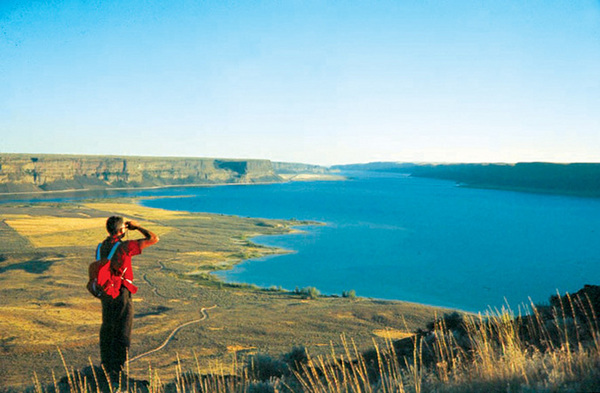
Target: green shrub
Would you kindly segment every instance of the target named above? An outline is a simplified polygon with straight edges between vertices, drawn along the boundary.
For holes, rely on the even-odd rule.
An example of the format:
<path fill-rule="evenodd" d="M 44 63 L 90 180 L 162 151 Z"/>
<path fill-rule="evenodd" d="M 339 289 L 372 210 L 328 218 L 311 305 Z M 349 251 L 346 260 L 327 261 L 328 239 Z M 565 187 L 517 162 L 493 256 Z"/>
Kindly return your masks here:
<path fill-rule="evenodd" d="M 320 294 L 319 290 L 314 287 L 307 287 L 300 289 L 296 286 L 295 293 L 303 296 L 306 298 L 310 299 L 314 299 L 319 298 Z"/>
<path fill-rule="evenodd" d="M 354 299 L 356 298 L 356 294 L 355 290 L 350 290 L 348 291 L 343 291 L 342 293 L 342 297 L 347 298 Z"/>
<path fill-rule="evenodd" d="M 287 364 L 281 360 L 272 358 L 271 356 L 264 354 L 257 354 L 248 358 L 246 365 L 246 368 L 249 378 L 260 381 L 267 381 L 273 378 L 279 378 L 290 372 Z"/>
<path fill-rule="evenodd" d="M 302 366 L 308 363 L 308 355 L 305 347 L 302 346 L 298 347 L 293 347 L 291 351 L 283 355 L 282 354 L 282 359 L 288 366 L 292 370 L 297 371 L 301 370 Z"/>

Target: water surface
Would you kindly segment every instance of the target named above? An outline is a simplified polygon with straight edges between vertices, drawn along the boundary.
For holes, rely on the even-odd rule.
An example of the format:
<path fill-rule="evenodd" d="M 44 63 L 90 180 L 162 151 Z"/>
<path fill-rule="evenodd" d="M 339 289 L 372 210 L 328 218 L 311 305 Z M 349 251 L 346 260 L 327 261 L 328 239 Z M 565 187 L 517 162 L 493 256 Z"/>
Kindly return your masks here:
<path fill-rule="evenodd" d="M 218 187 L 185 189 L 186 198 L 145 200 L 144 205 L 166 209 L 231 214 L 253 217 L 318 220 L 328 225 L 308 228 L 301 234 L 256 238 L 256 242 L 295 250 L 292 254 L 246 261 L 230 271 L 218 274 L 229 281 L 281 287 L 292 290 L 298 287 L 314 286 L 326 294 L 340 294 L 344 291 L 355 290 L 358 296 L 403 300 L 475 311 L 502 306 L 506 301 L 514 308 L 530 301 L 545 302 L 556 290 L 574 292 L 587 283 L 597 283 L 600 278 L 600 233 L 596 230 L 600 219 L 600 200 L 581 198 L 462 188 L 451 182 L 389 174 L 353 173 L 350 181 L 322 182 L 303 182 L 263 185 Z M 160 190 L 163 195 L 175 195 L 183 190 Z"/>

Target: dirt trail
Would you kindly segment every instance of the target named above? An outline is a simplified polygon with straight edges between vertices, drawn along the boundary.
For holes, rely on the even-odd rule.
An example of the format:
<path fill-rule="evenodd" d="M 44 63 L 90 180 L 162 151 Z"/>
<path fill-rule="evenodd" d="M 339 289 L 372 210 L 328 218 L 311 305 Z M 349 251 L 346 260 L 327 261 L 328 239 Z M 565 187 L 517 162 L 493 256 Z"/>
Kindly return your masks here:
<path fill-rule="evenodd" d="M 169 342 L 179 330 L 186 326 L 196 323 L 198 323 L 209 318 L 209 316 L 206 311 L 217 307 L 217 305 L 212 306 L 207 308 L 201 308 L 200 312 L 203 316 L 199 319 L 197 319 L 192 321 L 186 322 L 176 327 L 167 338 L 162 345 L 154 349 L 136 356 L 130 359 L 129 362 L 130 363 L 140 359 L 141 358 L 164 349 Z"/>
<path fill-rule="evenodd" d="M 129 363 L 133 362 L 141 358 L 149 355 L 159 351 L 165 348 L 169 342 L 179 330 L 186 326 L 196 323 L 198 323 L 209 318 L 209 316 L 206 311 L 217 307 L 217 304 L 207 308 L 204 307 L 200 309 L 201 318 L 183 323 L 175 328 L 166 339 L 163 344 L 158 347 L 154 349 L 141 354 L 129 359 Z M 154 284 L 147 279 L 147 274 L 143 274 L 143 279 L 152 289 L 155 294 L 166 299 L 169 298 L 159 293 L 158 294 L 158 290 Z M 160 266 L 159 270 L 165 270 L 166 268 L 163 262 L 159 261 Z"/>

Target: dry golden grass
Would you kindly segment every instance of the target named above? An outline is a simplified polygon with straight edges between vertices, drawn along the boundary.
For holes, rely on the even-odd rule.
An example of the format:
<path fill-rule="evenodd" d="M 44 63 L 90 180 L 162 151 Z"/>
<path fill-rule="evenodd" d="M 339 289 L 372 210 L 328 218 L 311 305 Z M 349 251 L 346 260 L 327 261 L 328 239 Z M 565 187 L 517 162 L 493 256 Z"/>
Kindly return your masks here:
<path fill-rule="evenodd" d="M 342 335 L 343 351 L 340 355 L 332 349 L 331 355 L 310 357 L 301 371 L 295 373 L 305 392 L 420 392 L 455 392 L 509 391 L 554 392 L 600 391 L 600 342 L 598 338 L 598 325 L 592 313 L 579 321 L 575 313 L 569 315 L 562 304 L 559 309 L 554 309 L 555 320 L 543 320 L 534 306 L 535 320 L 529 319 L 525 322 L 508 311 L 504 310 L 482 316 L 467 315 L 464 320 L 467 334 L 462 338 L 470 342 L 468 352 L 458 344 L 455 333 L 448 328 L 443 320 L 438 320 L 428 338 L 419 338 L 416 334 L 412 340 L 413 355 L 398 357 L 391 337 L 387 337 L 383 347 L 375 343 L 376 358 L 375 369 L 379 375 L 367 372 L 370 362 L 357 350 L 354 341 L 347 342 Z M 551 322 L 559 333 L 553 339 L 559 339 L 559 343 L 540 341 L 541 348 L 525 341 L 522 335 L 523 329 L 530 329 L 528 337 L 534 342 L 538 340 L 536 333 L 546 336 Z M 433 352 L 434 361 L 425 361 L 423 356 L 424 346 L 428 346 Z M 577 332 L 587 332 L 592 336 L 583 341 Z"/>
<path fill-rule="evenodd" d="M 346 312 L 342 313 L 336 313 L 334 316 L 339 319 L 354 319 L 355 317 L 353 313 L 349 312 Z"/>
<path fill-rule="evenodd" d="M 100 303 L 91 299 L 73 299 L 71 303 L 58 306 L 46 304 L 33 304 L 18 306 L 5 306 L 0 308 L 0 330 L 5 337 L 18 337 L 20 345 L 25 346 L 41 345 L 46 346 L 55 346 L 58 342 L 64 347 L 73 342 L 80 342 L 86 339 L 97 339 L 97 331 L 100 325 L 100 320 L 96 317 L 100 311 Z M 74 330 L 79 331 L 77 335 L 71 334 Z"/>
<path fill-rule="evenodd" d="M 4 221 L 19 234 L 27 239 L 37 248 L 46 247 L 70 247 L 96 245 L 100 239 L 106 236 L 106 218 L 84 218 L 41 216 L 20 216 L 19 218 L 9 217 Z M 140 224 L 147 226 L 151 225 L 153 230 L 160 236 L 169 232 L 172 228 L 157 225 L 142 221 Z"/>
<path fill-rule="evenodd" d="M 146 218 L 158 221 L 163 220 L 198 219 L 210 219 L 208 216 L 192 215 L 190 213 L 184 212 L 171 211 L 157 208 L 151 208 L 129 203 L 108 203 L 102 202 L 100 203 L 87 203 L 83 206 L 99 211 L 103 211 L 107 213 L 107 215 L 120 215 L 126 217 Z"/>
<path fill-rule="evenodd" d="M 190 252 L 185 252 L 181 253 L 181 255 L 190 256 L 196 256 L 202 258 L 210 259 L 214 259 L 216 260 L 221 259 L 224 255 L 228 255 L 224 252 L 206 251 L 192 251 Z"/>
<path fill-rule="evenodd" d="M 24 236 L 32 236 L 49 234 L 79 230 L 92 229 L 103 229 L 106 221 L 104 218 L 79 218 L 65 217 L 43 216 L 28 216 L 24 215 L 17 217 L 10 215 L 6 217 L 6 221 L 11 227 Z"/>
<path fill-rule="evenodd" d="M 223 251 L 219 252 L 213 251 L 192 251 L 190 252 L 180 253 L 180 259 L 189 259 L 190 257 L 195 258 L 199 265 L 206 266 L 210 266 L 217 267 L 222 265 L 225 263 L 229 263 L 235 260 L 230 257 L 231 253 Z M 206 269 L 201 269 L 201 271 L 206 271 Z"/>
<path fill-rule="evenodd" d="M 244 351 L 244 352 L 256 350 L 256 347 L 249 346 L 235 345 L 227 345 L 227 351 L 230 352 L 239 352 Z"/>
<path fill-rule="evenodd" d="M 396 329 L 377 329 L 373 331 L 373 334 L 378 337 L 390 340 L 396 340 L 403 339 L 414 336 L 414 333 L 407 332 Z"/>
<path fill-rule="evenodd" d="M 31 242 L 34 247 L 70 247 L 96 245 L 99 240 L 106 236 L 105 223 L 108 215 L 121 215 L 126 218 L 133 218 L 137 220 L 141 220 L 140 225 L 150 227 L 160 236 L 169 232 L 173 229 L 165 225 L 161 225 L 149 221 L 181 219 L 207 219 L 209 218 L 182 212 L 169 211 L 162 209 L 150 208 L 128 203 L 87 203 L 82 206 L 101 212 L 106 212 L 106 217 L 91 217 L 84 213 L 79 213 L 80 217 L 61 217 L 45 215 L 9 214 L 4 215 L 5 222 L 19 234 Z"/>
<path fill-rule="evenodd" d="M 27 216 L 18 218 L 9 217 L 4 221 L 22 236 L 26 238 L 36 247 L 58 247 L 84 245 L 93 244 L 106 233 L 105 226 L 106 219 L 102 218 L 83 218 L 40 216 Z"/>

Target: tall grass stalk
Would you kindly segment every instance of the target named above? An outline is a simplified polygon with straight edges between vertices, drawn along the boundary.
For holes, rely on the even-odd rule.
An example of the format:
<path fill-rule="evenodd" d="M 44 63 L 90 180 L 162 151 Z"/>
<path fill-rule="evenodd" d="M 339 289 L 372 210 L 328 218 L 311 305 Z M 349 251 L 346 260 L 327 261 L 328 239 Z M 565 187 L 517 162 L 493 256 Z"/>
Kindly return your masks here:
<path fill-rule="evenodd" d="M 381 349 L 377 342 L 374 339 L 374 345 L 377 356 L 377 360 L 380 379 L 380 389 L 377 390 L 384 393 L 393 392 L 404 393 L 405 391 L 401 368 L 391 339 L 387 338 L 385 342 L 385 348 Z"/>
<path fill-rule="evenodd" d="M 377 374 L 374 379 L 373 369 L 369 372 L 364 356 L 342 336 L 343 356 L 336 355 L 333 350 L 329 358 L 309 358 L 308 364 L 295 375 L 306 392 L 413 392 L 418 393 L 427 391 L 448 392 L 507 391 L 600 391 L 600 348 L 598 322 L 591 300 L 568 296 L 560 298 L 550 314 L 553 318 L 549 320 L 534 306 L 523 315 L 520 307 L 517 317 L 509 307 L 477 315 L 466 316 L 463 320 L 465 335 L 448 327 L 444 319 L 437 320 L 428 335 L 412 338 L 412 356 L 398 358 L 392 343 L 386 342 L 384 348 L 374 341 L 376 361 L 375 370 Z M 425 346 L 431 359 L 425 360 L 423 355 Z"/>
<path fill-rule="evenodd" d="M 538 337 L 540 343 L 544 345 L 548 351 L 554 351 L 555 349 L 554 343 L 551 335 L 547 327 L 539 310 L 530 298 L 530 302 L 533 315 L 536 319 L 530 318 L 528 320 L 528 326 L 530 331 L 534 337 Z"/>
<path fill-rule="evenodd" d="M 592 337 L 596 350 L 600 352 L 599 330 L 598 323 L 598 319 L 595 313 L 594 307 L 588 295 L 586 293 L 585 297 L 587 302 L 584 304 L 583 300 L 579 298 L 576 299 L 576 302 L 579 308 L 583 311 L 586 318 L 586 322 L 591 333 Z"/>

